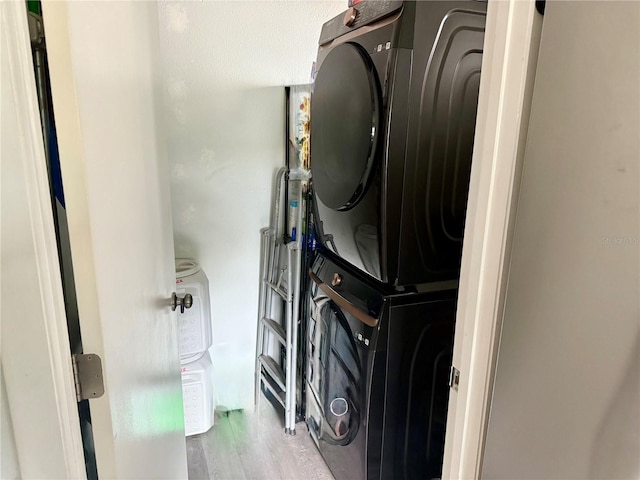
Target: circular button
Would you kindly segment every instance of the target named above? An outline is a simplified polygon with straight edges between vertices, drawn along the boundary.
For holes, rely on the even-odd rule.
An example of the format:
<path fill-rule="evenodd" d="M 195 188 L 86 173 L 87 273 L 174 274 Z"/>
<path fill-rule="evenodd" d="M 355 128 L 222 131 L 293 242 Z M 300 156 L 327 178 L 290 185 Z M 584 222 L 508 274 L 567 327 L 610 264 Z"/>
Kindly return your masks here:
<path fill-rule="evenodd" d="M 343 20 L 344 25 L 348 27 L 352 26 L 356 20 L 358 11 L 354 7 L 350 7 L 345 13 Z"/>
<path fill-rule="evenodd" d="M 344 416 L 348 411 L 348 402 L 343 398 L 339 397 L 333 399 L 330 404 L 331 413 L 337 417 Z"/>

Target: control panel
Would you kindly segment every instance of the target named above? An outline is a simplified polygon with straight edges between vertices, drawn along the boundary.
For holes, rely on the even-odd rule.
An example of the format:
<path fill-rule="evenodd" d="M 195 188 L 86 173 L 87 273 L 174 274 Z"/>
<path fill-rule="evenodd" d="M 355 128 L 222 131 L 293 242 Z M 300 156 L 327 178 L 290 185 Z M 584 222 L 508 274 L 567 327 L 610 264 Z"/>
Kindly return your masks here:
<path fill-rule="evenodd" d="M 383 0 L 379 1 L 362 2 L 353 7 L 351 7 L 345 12 L 335 17 L 324 24 L 321 33 L 319 43 L 321 45 L 355 29 L 372 23 L 393 13 L 402 8 L 404 2 L 400 0 Z"/>

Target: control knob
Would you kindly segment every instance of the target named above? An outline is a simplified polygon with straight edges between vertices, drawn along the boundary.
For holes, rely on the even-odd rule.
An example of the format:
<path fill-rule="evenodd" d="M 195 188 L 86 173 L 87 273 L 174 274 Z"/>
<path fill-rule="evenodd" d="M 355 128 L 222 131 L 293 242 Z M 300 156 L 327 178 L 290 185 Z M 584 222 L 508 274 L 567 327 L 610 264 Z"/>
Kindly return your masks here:
<path fill-rule="evenodd" d="M 345 26 L 349 27 L 353 25 L 357 17 L 358 12 L 356 8 L 354 7 L 350 7 L 345 13 L 345 14 L 343 18 L 343 22 Z"/>

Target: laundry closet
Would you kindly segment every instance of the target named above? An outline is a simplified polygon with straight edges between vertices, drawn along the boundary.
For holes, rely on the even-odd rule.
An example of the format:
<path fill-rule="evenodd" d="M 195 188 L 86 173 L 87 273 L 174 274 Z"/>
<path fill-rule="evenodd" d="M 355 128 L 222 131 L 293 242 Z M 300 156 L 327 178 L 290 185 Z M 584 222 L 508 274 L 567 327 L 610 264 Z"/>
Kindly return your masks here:
<path fill-rule="evenodd" d="M 159 42 L 139 28 L 137 46 L 149 45 L 150 58 L 142 47 L 115 62 L 134 66 L 134 73 L 155 87 L 141 97 L 149 108 L 158 109 L 146 147 L 167 158 L 167 165 L 131 165 L 142 184 L 146 175 L 169 181 L 171 217 L 162 218 L 162 228 L 172 227 L 176 283 L 169 303 L 179 322 L 177 347 L 180 358 L 186 436 L 204 434 L 215 424 L 213 412 L 251 410 L 268 382 L 252 381 L 267 370 L 288 362 L 285 432 L 295 434 L 295 424 L 303 419 L 322 453 L 328 411 L 341 418 L 334 434 L 343 436 L 342 427 L 351 432 L 341 444 L 358 446 L 360 469 L 340 471 L 324 456 L 338 478 L 399 475 L 403 468 L 387 458 L 384 468 L 374 460 L 383 443 L 370 425 L 398 415 L 398 433 L 384 430 L 387 444 L 411 424 L 434 424 L 423 439 L 420 433 L 412 442 L 433 452 L 428 475 L 438 476 L 442 460 L 457 283 L 477 99 L 486 5 L 478 2 L 420 3 L 368 2 L 345 10 L 343 2 L 305 4 L 293 3 L 162 3 L 146 11 L 149 33 L 157 17 Z M 257 266 L 262 260 L 257 231 L 272 219 L 274 172 L 284 165 L 292 169 L 299 161 L 288 156 L 307 155 L 301 166 L 308 180 L 310 155 L 317 197 L 307 195 L 293 199 L 293 173 L 286 172 L 284 204 L 304 212 L 302 222 L 284 235 L 300 244 L 315 235 L 327 261 L 346 262 L 342 269 L 316 263 L 308 276 L 289 260 L 288 270 L 298 269 L 286 288 L 304 287 L 290 306 L 297 331 L 277 320 L 269 323 L 287 329 L 286 360 L 255 364 Z M 378 358 L 355 358 L 354 384 L 345 391 L 324 392 L 321 345 L 337 348 L 319 325 L 328 320 L 306 306 L 317 295 L 312 284 L 326 285 L 332 268 L 343 272 L 345 297 L 368 305 L 371 331 L 345 329 L 345 342 L 362 341 Z M 118 112 L 108 103 L 120 89 L 107 87 L 87 101 L 80 81 L 79 96 L 80 116 L 97 125 L 96 110 L 114 122 Z M 92 78 L 105 65 L 98 51 L 88 58 L 90 43 L 76 46 L 70 36 L 72 61 Z M 117 11 L 72 5 L 58 11 L 73 28 L 88 29 L 87 15 L 116 16 Z M 424 225 L 406 216 L 422 193 L 422 182 L 427 186 L 428 215 L 431 243 L 422 243 Z M 292 126 L 307 131 L 303 146 L 288 138 L 298 105 L 306 112 L 306 124 Z M 62 115 L 58 117 L 64 173 L 68 173 L 67 126 Z M 386 356 L 390 366 L 409 373 L 395 388 L 386 382 Z M 427 96 L 440 83 L 442 89 L 420 109 L 416 109 L 424 70 Z M 126 81 L 127 73 L 116 82 L 132 104 L 142 95 Z M 371 294 L 352 299 L 358 275 L 367 275 Z M 304 95 L 285 90 L 286 84 L 314 82 L 317 91 L 307 88 Z M 115 142 L 119 155 L 130 155 L 146 145 Z M 61 88 L 57 66 L 52 66 L 52 95 L 55 101 Z M 288 37 L 268 31 L 264 16 L 274 18 Z M 316 106 L 316 123 L 311 122 L 312 143 L 309 148 L 309 103 Z M 410 152 L 405 166 L 405 148 L 421 149 L 427 136 L 428 153 Z M 419 183 L 404 189 L 404 169 Z M 387 397 L 400 399 L 397 408 L 383 408 Z M 433 369 L 432 379 L 424 391 L 420 379 Z M 417 456 L 413 474 L 427 472 Z M 90 226 L 94 235 L 112 242 L 98 227 Z M 422 269 L 406 268 L 421 254 Z M 438 114 L 429 128 L 420 126 L 432 113 Z M 380 376 L 382 383 L 372 390 L 370 375 Z M 359 225 L 354 232 L 339 226 L 345 221 Z M 334 221 L 327 208 L 342 213 L 343 220 Z M 441 234 L 433 231 L 439 221 L 447 224 Z M 78 290 L 84 288 L 81 274 L 75 274 Z M 402 337 L 420 338 L 410 347 Z M 124 25 L 134 29 L 135 21 L 128 16 Z M 140 223 L 139 214 L 132 210 L 132 221 Z M 415 355 L 431 360 L 415 364 Z M 450 94 L 457 100 L 445 109 Z M 54 34 L 50 50 L 57 52 Z M 291 216 L 285 209 L 278 218 Z M 132 130 L 139 127 L 131 116 Z M 310 251 L 304 261 L 314 261 Z"/>
<path fill-rule="evenodd" d="M 637 415 L 633 356 L 637 349 L 637 271 L 637 241 L 637 163 L 628 161 L 639 148 L 632 140 L 638 121 L 628 106 L 637 99 L 638 68 L 628 66 L 630 45 L 638 45 L 633 2 L 606 9 L 595 2 L 549 4 L 541 42 L 542 13 L 526 2 L 494 2 L 488 76 L 475 139 L 481 166 L 471 177 L 477 201 L 468 205 L 472 227 L 459 303 L 456 291 L 464 199 L 447 197 L 469 179 L 459 153 L 470 153 L 467 128 L 453 121 L 429 140 L 410 128 L 407 143 L 393 142 L 414 110 L 404 117 L 402 67 L 411 39 L 409 12 L 393 1 L 370 2 L 370 8 L 339 2 L 46 2 L 43 8 L 84 357 L 69 349 L 50 204 L 39 122 L 31 82 L 26 22 L 14 4 L 2 4 L 3 139 L 13 155 L 3 157 L 2 265 L 14 284 L 3 281 L 2 438 L 15 440 L 17 463 L 25 477 L 77 478 L 85 475 L 81 433 L 86 453 L 92 450 L 77 402 L 89 403 L 98 471 L 102 478 L 228 478 L 232 462 L 241 461 L 246 475 L 291 478 L 412 478 L 428 471 L 430 476 L 478 476 L 484 467 L 485 478 L 564 472 L 565 476 L 635 472 L 637 435 L 629 429 Z M 335 100 L 334 63 L 346 63 L 365 81 L 341 102 L 329 104 L 328 134 L 369 153 L 351 191 L 331 191 L 331 162 L 316 169 L 318 203 L 307 213 L 315 221 L 313 237 L 321 252 L 305 268 L 301 319 L 299 381 L 294 430 L 282 431 L 282 416 L 270 425 L 250 422 L 256 393 L 263 399 L 262 366 L 256 363 L 262 228 L 270 224 L 275 174 L 286 160 L 285 86 L 308 83 L 315 72 L 319 93 Z M 441 97 L 416 96 L 422 106 L 454 99 L 443 89 L 442 74 L 467 94 L 476 88 L 485 2 L 451 1 L 458 6 L 425 31 L 444 43 L 426 58 L 422 88 L 434 84 Z M 187 307 L 203 301 L 208 282 L 210 326 L 186 338 L 182 372 L 196 375 L 187 382 L 190 395 L 205 385 L 206 410 L 218 412 L 192 433 L 217 432 L 221 436 L 191 435 L 185 449 L 184 383 L 179 377 L 179 320 L 198 326 Z M 414 190 L 398 189 L 396 152 L 414 155 L 417 148 L 456 159 L 443 169 L 408 164 L 403 181 Z M 221 454 L 203 470 L 187 462 L 197 443 Z M 369 107 L 372 113 L 351 124 L 335 113 L 353 101 Z M 563 438 L 575 446 L 571 463 L 547 456 L 547 444 L 564 453 Z M 92 375 L 103 385 L 85 384 L 86 364 L 103 359 Z M 464 104 L 452 103 L 453 118 L 476 118 Z M 267 462 L 271 456 L 298 461 L 297 470 Z M 456 65 L 438 64 L 443 52 L 462 53 Z M 253 454 L 248 438 L 268 446 L 267 457 Z M 591 46 L 589 57 L 567 39 L 568 33 Z M 316 156 L 330 158 L 331 143 L 316 142 Z M 592 21 L 601 18 L 625 25 L 614 32 Z M 612 289 L 606 274 L 615 271 L 622 288 Z M 455 42 L 459 32 L 472 45 L 466 52 Z M 617 302 L 612 311 L 600 297 L 602 291 Z M 380 217 L 372 218 L 363 207 L 377 204 Z M 427 187 L 421 203 L 418 179 L 425 175 Z M 447 423 L 447 395 L 457 404 Z M 601 83 L 608 86 L 598 98 L 589 94 Z M 410 449 L 418 443 L 437 458 Z M 413 126 L 435 121 L 424 113 Z M 544 133 L 562 127 L 562 139 Z M 440 473 L 442 455 L 452 471 Z M 626 116 L 622 124 L 609 124 L 617 114 Z M 601 151 L 614 152 L 606 162 L 596 154 Z M 603 431 L 608 444 L 593 443 Z M 450 458 L 443 444 L 446 423 Z M 529 114 L 533 132 L 526 146 Z M 7 432 L 7 412 L 16 433 Z M 540 44 L 540 71 L 534 86 Z M 429 329 L 415 319 L 427 316 Z M 367 135 L 350 135 L 352 126 Z"/>

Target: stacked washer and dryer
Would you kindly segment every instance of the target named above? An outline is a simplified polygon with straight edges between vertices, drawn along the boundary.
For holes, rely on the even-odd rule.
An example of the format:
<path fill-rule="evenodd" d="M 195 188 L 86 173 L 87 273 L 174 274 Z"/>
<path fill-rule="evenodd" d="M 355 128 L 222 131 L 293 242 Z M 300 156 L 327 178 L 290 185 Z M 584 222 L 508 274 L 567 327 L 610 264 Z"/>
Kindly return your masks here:
<path fill-rule="evenodd" d="M 474 0 L 364 1 L 324 24 L 320 37 L 316 77 L 311 104 L 311 164 L 314 194 L 314 230 L 320 247 L 309 273 L 305 321 L 305 417 L 310 433 L 336 479 L 428 479 L 441 477 L 457 293 L 483 49 L 486 3 Z"/>
<path fill-rule="evenodd" d="M 208 349 L 212 346 L 212 336 L 211 309 L 208 279 L 198 263 L 192 259 L 176 259 L 175 263 L 176 273 L 176 294 L 181 297 L 190 294 L 193 302 L 190 308 L 178 310 L 178 328 L 179 348 L 182 376 L 184 417 L 185 421 L 185 432 L 186 436 L 196 435 L 207 431 L 214 425 L 214 401 L 212 363 Z"/>

